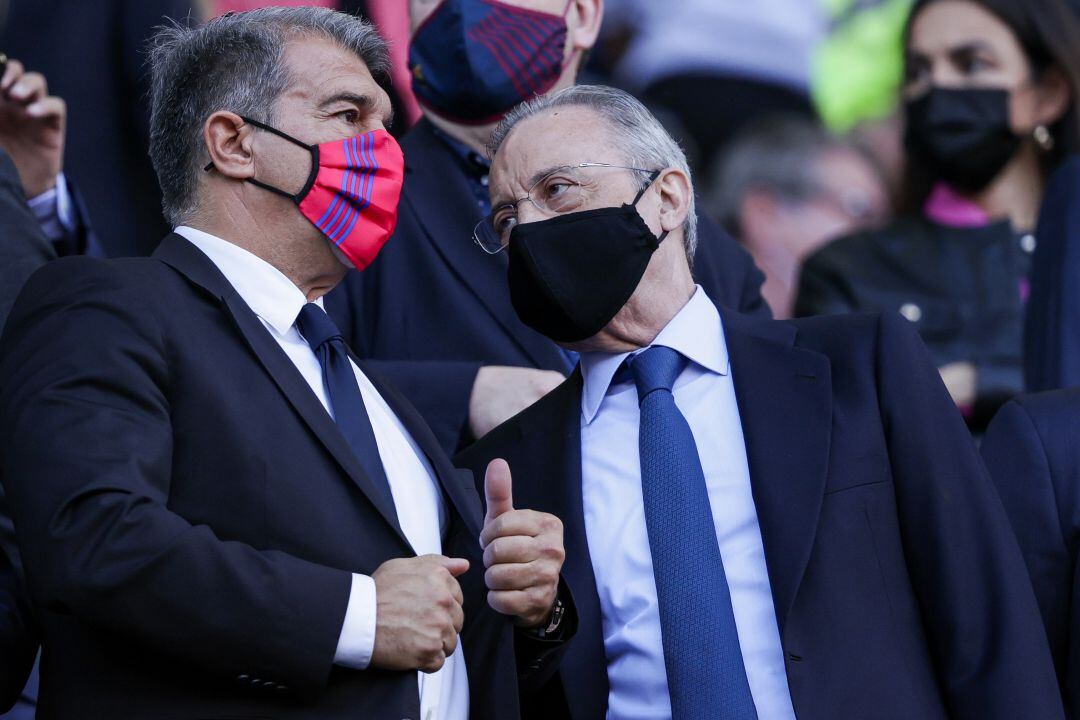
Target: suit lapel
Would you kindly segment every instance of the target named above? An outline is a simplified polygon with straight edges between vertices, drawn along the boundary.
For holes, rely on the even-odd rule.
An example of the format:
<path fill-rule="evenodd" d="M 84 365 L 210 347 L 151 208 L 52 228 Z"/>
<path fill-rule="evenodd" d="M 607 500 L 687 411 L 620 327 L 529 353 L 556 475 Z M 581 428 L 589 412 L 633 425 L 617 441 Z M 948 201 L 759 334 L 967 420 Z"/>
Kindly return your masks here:
<path fill-rule="evenodd" d="M 352 354 L 353 362 L 357 364 L 410 434 L 427 458 L 444 491 L 462 519 L 470 535 L 478 540 L 481 532 L 482 518 L 471 473 L 463 480 L 460 471 L 453 467 L 434 435 L 415 409 L 401 396 Z"/>
<path fill-rule="evenodd" d="M 744 435 L 752 487 L 781 638 L 785 623 L 809 559 L 819 519 L 828 469 L 832 419 L 831 367 L 826 356 L 794 347 L 795 327 L 772 321 L 763 321 L 721 310 L 736 396 Z"/>
<path fill-rule="evenodd" d="M 272 379 L 307 425 L 378 511 L 409 552 L 413 552 L 400 527 L 394 507 L 364 471 L 344 437 L 298 370 L 255 315 L 210 260 L 188 241 L 175 234 L 165 238 L 154 255 L 220 300 L 247 344 L 265 368 Z"/>
<path fill-rule="evenodd" d="M 542 401 L 547 413 L 534 415 L 528 427 L 518 426 L 517 446 L 530 449 L 532 456 L 525 459 L 528 468 L 540 468 L 543 473 L 554 472 L 554 477 L 536 478 L 528 484 L 532 490 L 527 507 L 557 515 L 564 523 L 565 560 L 562 574 L 570 590 L 579 620 L 578 631 L 561 663 L 561 678 L 568 697 L 575 699 L 572 705 L 587 710 L 576 717 L 601 717 L 606 706 L 608 690 L 601 609 L 587 541 L 583 509 L 581 463 L 581 399 L 583 380 L 579 365 L 564 384 Z"/>
<path fill-rule="evenodd" d="M 472 229 L 480 219 L 475 199 L 452 152 L 434 132 L 429 122 L 424 119 L 411 131 L 405 141 L 406 171 L 406 185 L 402 197 L 402 204 L 417 217 L 427 239 L 463 285 L 467 288 L 514 342 L 538 367 L 563 369 L 567 363 L 552 342 L 522 325 L 511 305 L 506 277 L 505 259 L 486 254 L 476 246 L 471 237 Z"/>

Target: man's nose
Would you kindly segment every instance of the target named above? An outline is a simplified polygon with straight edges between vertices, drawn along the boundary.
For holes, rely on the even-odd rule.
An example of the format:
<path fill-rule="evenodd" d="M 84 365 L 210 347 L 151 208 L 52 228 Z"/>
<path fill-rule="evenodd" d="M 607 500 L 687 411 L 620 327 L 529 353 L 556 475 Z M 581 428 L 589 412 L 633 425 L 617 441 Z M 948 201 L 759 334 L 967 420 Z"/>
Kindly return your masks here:
<path fill-rule="evenodd" d="M 525 199 L 519 204 L 518 213 L 518 219 L 519 225 L 546 219 L 551 215 L 546 213 L 535 205 L 531 200 Z"/>

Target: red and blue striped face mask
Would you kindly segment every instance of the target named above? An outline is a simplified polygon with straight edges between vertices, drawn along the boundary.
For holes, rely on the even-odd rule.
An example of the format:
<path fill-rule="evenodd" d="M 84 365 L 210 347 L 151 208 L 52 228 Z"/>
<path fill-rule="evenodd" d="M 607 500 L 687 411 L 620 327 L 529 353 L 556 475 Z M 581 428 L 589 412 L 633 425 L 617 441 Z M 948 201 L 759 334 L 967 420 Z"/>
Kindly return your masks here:
<path fill-rule="evenodd" d="M 299 207 L 300 212 L 338 248 L 358 270 L 363 270 L 373 261 L 396 227 L 404 166 L 402 149 L 389 133 L 381 129 L 345 139 L 314 145 L 309 145 L 273 127 L 242 116 L 245 122 L 279 136 L 309 151 L 313 162 L 307 180 L 298 193 L 293 194 L 253 178 L 246 178 L 252 184 L 290 199 Z"/>
<path fill-rule="evenodd" d="M 569 1 L 561 16 L 515 6 L 496 0 L 444 0 L 413 34 L 409 50 L 409 62 L 414 93 L 421 104 L 438 115 L 463 124 L 484 124 L 497 121 L 520 102 L 548 92 L 562 75 L 568 27 L 565 17 Z"/>

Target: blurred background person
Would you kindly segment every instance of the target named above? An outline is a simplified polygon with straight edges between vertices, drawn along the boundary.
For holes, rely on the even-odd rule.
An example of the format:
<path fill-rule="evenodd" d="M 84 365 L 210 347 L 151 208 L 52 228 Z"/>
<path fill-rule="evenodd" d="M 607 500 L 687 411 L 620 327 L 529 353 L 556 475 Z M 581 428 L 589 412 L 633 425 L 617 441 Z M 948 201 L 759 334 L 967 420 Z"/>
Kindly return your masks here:
<path fill-rule="evenodd" d="M 898 311 L 914 324 L 929 347 L 953 398 L 975 431 L 982 430 L 999 405 L 1021 389 L 1023 305 L 1029 289 L 1030 256 L 1037 244 L 1033 233 L 1046 179 L 1066 151 L 1077 146 L 1080 129 L 1074 104 L 1080 79 L 1080 29 L 1074 12 L 1061 0 L 920 0 L 914 5 L 905 36 L 905 144 L 910 158 L 903 215 L 886 228 L 843 238 L 816 252 L 804 264 L 796 305 L 796 315 L 851 312 Z"/>
<path fill-rule="evenodd" d="M 1080 595 L 1075 588 L 1080 574 L 1080 450 L 1076 440 L 1080 433 L 1080 390 L 1075 388 L 1018 397 L 1005 405 L 990 424 L 982 443 L 981 451 L 1018 539 L 1032 582 L 1042 616 L 1067 710 L 1073 718 L 1080 717 Z"/>
<path fill-rule="evenodd" d="M 901 185 L 904 166 L 904 156 L 902 139 L 903 121 L 899 98 L 904 75 L 903 58 L 903 34 L 913 0 L 825 0 L 828 16 L 826 37 L 813 54 L 811 74 L 811 94 L 815 108 L 825 126 L 835 134 L 855 136 L 862 148 L 871 153 L 886 179 L 891 193 L 896 193 Z"/>
<path fill-rule="evenodd" d="M 413 88 L 425 115 L 402 141 L 407 169 L 396 233 L 376 260 L 361 273 L 352 272 L 327 298 L 327 308 L 361 357 L 390 362 L 384 370 L 419 409 L 449 451 L 461 447 L 532 403 L 560 383 L 577 362 L 576 357 L 522 323 L 513 312 L 506 277 L 505 253 L 486 254 L 473 241 L 473 229 L 489 212 L 487 143 L 496 122 L 520 101 L 575 84 L 582 60 L 595 44 L 602 21 L 601 0 L 521 0 L 511 3 L 476 0 L 411 0 L 409 8 L 413 34 L 409 51 Z M 747 254 L 711 220 L 702 216 L 699 220 L 700 248 L 695 265 L 697 280 L 718 303 L 750 312 L 769 312 L 759 293 L 762 277 Z M 517 42 L 523 22 L 535 30 L 526 56 L 506 54 L 507 43 Z"/>
<path fill-rule="evenodd" d="M 812 59 L 828 28 L 828 14 L 823 0 L 692 0 L 668 3 L 651 0 L 606 0 L 605 58 L 615 83 L 638 96 L 656 113 L 685 148 L 696 176 L 711 179 L 713 160 L 739 129 L 765 115 L 786 113 L 815 117 L 810 95 Z"/>
<path fill-rule="evenodd" d="M 50 94 L 46 78 L 38 72 L 27 72 L 21 61 L 1 56 L 0 61 L 0 241 L 0 329 L 18 294 L 29 276 L 41 266 L 58 257 L 80 254 L 101 257 L 103 253 L 89 224 L 89 218 L 74 185 L 63 173 L 67 114 L 65 100 Z M 0 667 L 0 712 L 15 705 L 3 720 L 26 720 L 34 717 L 37 692 L 37 672 L 35 667 L 27 685 L 27 673 L 35 658 L 37 642 L 32 615 L 21 594 L 22 565 L 3 491 L 0 487 L 0 656 L 5 662 Z"/>
<path fill-rule="evenodd" d="M 834 238 L 883 223 L 889 215 L 889 194 L 881 174 L 867 155 L 851 144 L 833 136 L 815 122 L 803 118 L 777 116 L 758 123 L 738 134 L 719 161 L 707 209 L 749 252 L 766 278 L 761 290 L 776 319 L 792 318 L 799 271 L 804 258 Z"/>
<path fill-rule="evenodd" d="M 170 18 L 182 21 L 200 18 L 197 9 L 191 0 L 11 0 L 6 24 L 0 33 L 0 49 L 49 78 L 52 91 L 67 101 L 71 121 L 68 136 L 68 172 L 79 180 L 105 251 L 110 256 L 149 254 L 168 230 L 162 214 L 160 191 L 148 157 L 148 132 L 149 112 L 144 47 L 154 28 Z"/>

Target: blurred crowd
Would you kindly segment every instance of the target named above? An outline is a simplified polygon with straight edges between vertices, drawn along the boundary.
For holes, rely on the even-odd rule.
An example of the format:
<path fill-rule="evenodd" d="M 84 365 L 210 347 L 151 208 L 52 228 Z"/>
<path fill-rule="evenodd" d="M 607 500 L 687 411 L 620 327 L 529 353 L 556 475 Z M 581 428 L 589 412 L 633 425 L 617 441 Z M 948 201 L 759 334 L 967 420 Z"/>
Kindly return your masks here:
<path fill-rule="evenodd" d="M 526 302 L 506 288 L 508 241 L 490 228 L 495 126 L 518 101 L 584 84 L 611 86 L 636 97 L 683 150 L 692 184 L 693 278 L 717 306 L 750 316 L 788 319 L 872 313 L 898 314 L 919 337 L 973 440 L 980 444 L 1027 563 L 1066 705 L 1080 708 L 1080 617 L 1070 618 L 1080 527 L 1080 475 L 1043 459 L 1053 482 L 1009 484 L 1034 472 L 1016 458 L 1029 424 L 1037 429 L 1035 443 L 1059 449 L 1079 468 L 1071 437 L 1080 429 L 1080 398 L 1056 396 L 1045 418 L 1029 394 L 1080 385 L 1080 14 L 1071 0 L 614 0 L 516 0 L 504 4 L 533 12 L 533 26 L 521 19 L 520 46 L 491 50 L 481 22 L 449 0 L 11 0 L 0 3 L 0 151 L 12 207 L 0 211 L 0 238 L 32 235 L 36 244 L 0 249 L 0 324 L 33 271 L 58 257 L 149 257 L 179 222 L 159 179 L 168 149 L 170 89 L 154 86 L 149 59 L 159 27 L 197 27 L 227 15 L 268 6 L 320 6 L 363 17 L 389 42 L 389 68 L 378 79 L 393 108 L 389 132 L 402 144 L 404 185 L 396 230 L 377 259 L 326 296 L 325 308 L 358 358 L 375 362 L 418 411 L 447 455 L 462 451 L 572 377 L 584 351 L 564 339 L 586 331 L 587 319 Z M 12 521 L 0 512 L 0 544 L 21 578 L 23 562 Z M 36 673 L 6 718 L 33 718 Z M 1033 494 L 1055 495 L 1035 510 Z M 561 52 L 548 51 L 556 34 Z"/>

